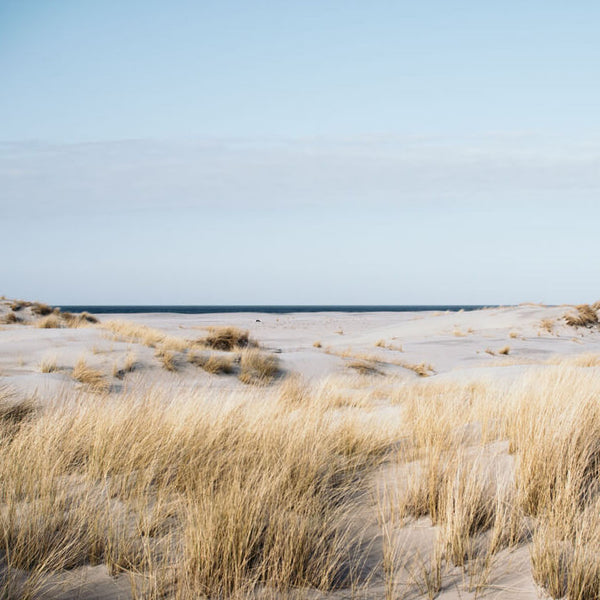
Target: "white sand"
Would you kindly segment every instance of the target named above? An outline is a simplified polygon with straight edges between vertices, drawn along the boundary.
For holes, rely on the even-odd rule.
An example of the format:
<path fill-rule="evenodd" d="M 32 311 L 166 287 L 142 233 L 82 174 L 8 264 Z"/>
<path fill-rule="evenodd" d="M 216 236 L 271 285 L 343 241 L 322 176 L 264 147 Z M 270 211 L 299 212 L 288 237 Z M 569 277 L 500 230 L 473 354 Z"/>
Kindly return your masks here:
<path fill-rule="evenodd" d="M 418 378 L 417 373 L 396 363 L 416 364 L 429 363 L 434 368 L 431 377 L 464 380 L 489 380 L 510 382 L 526 369 L 541 368 L 552 356 L 600 352 L 600 329 L 570 328 L 561 318 L 570 307 L 551 307 L 524 305 L 466 312 L 374 313 L 301 313 L 280 315 L 253 313 L 190 315 L 166 314 L 100 315 L 101 321 L 123 319 L 163 330 L 172 335 L 188 339 L 204 337 L 208 326 L 231 325 L 245 329 L 267 350 L 278 353 L 284 372 L 296 372 L 315 380 L 331 374 L 347 374 L 354 356 L 372 355 L 379 360 L 378 368 L 385 373 L 409 380 Z M 42 401 L 79 385 L 70 377 L 70 370 L 80 357 L 110 376 L 114 365 L 122 364 L 128 352 L 135 352 L 139 367 L 122 380 L 111 377 L 112 390 L 117 393 L 129 386 L 168 384 L 175 392 L 179 388 L 244 387 L 234 376 L 212 375 L 185 363 L 176 374 L 167 373 L 154 356 L 154 350 L 140 344 L 114 340 L 114 336 L 100 326 L 71 329 L 40 329 L 29 325 L 0 325 L 0 385 L 8 385 L 20 394 L 34 395 Z M 498 559 L 494 584 L 485 590 L 484 598 L 539 598 L 531 577 L 528 549 L 522 546 L 518 551 L 501 553 Z M 125 584 L 113 580 L 99 567 L 83 570 L 89 582 L 83 595 L 87 598 L 128 597 Z M 458 571 L 447 575 L 449 583 L 439 597 L 453 599 L 475 597 L 464 589 L 464 575 Z M 424 520 L 402 531 L 413 545 L 428 542 L 432 534 L 432 527 Z M 59 368 L 57 373 L 40 373 L 40 361 L 54 357 Z M 68 576 L 63 582 L 65 591 L 52 597 L 75 598 Z M 539 325 L 543 318 L 555 320 L 556 324 L 551 334 Z M 370 597 L 383 597 L 384 587 L 373 581 Z M 0 303 L 0 317 L 8 311 L 8 303 Z M 499 355 L 498 350 L 510 346 L 509 355 Z M 392 349 L 375 346 L 379 340 Z M 331 597 L 348 597 L 337 592 Z"/>
<path fill-rule="evenodd" d="M 470 312 L 370 313 L 299 313 L 282 315 L 249 313 L 193 315 L 163 314 L 103 315 L 101 320 L 123 319 L 150 326 L 187 339 L 196 339 L 206 334 L 206 326 L 231 325 L 245 329 L 266 349 L 277 353 L 286 372 L 298 372 L 308 378 L 316 378 L 335 373 L 344 373 L 352 356 L 371 355 L 381 360 L 381 368 L 386 372 L 416 378 L 414 373 L 393 363 L 428 363 L 434 368 L 433 377 L 512 377 L 524 369 L 518 363 L 544 362 L 555 354 L 568 355 L 600 351 L 600 336 L 597 330 L 569 327 L 559 320 L 552 334 L 540 328 L 541 319 L 559 319 L 569 308 L 528 306 L 487 309 Z M 0 329 L 0 367 L 1 381 L 27 393 L 37 392 L 41 397 L 73 383 L 67 372 L 41 374 L 38 367 L 43 358 L 54 357 L 60 367 L 72 367 L 81 355 L 90 364 L 110 373 L 114 364 L 120 364 L 130 349 L 138 357 L 140 369 L 128 376 L 154 383 L 165 378 L 181 385 L 240 385 L 235 378 L 210 375 L 187 364 L 175 375 L 165 373 L 154 356 L 154 351 L 140 344 L 117 341 L 103 328 L 43 329 L 20 325 L 2 325 Z M 402 351 L 375 347 L 379 339 L 394 348 L 402 346 Z M 509 355 L 497 355 L 498 350 L 510 346 Z M 116 379 L 113 386 L 117 391 L 123 384 Z M 322 348 L 314 348 L 314 342 L 321 342 Z M 341 353 L 350 354 L 345 358 L 337 355 Z"/>

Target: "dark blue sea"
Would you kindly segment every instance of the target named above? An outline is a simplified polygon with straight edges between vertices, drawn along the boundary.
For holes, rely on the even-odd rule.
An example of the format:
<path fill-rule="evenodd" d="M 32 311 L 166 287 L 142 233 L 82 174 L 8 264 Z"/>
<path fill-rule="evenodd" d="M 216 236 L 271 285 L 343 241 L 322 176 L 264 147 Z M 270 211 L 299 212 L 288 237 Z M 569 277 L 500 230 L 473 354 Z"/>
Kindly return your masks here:
<path fill-rule="evenodd" d="M 96 314 L 119 313 L 168 313 L 191 314 L 230 313 L 268 313 L 275 314 L 298 313 L 335 312 L 355 313 L 370 312 L 412 312 L 435 311 L 469 311 L 497 306 L 495 305 L 342 305 L 62 305 L 61 310 L 72 312 L 81 312 L 85 311 Z"/>

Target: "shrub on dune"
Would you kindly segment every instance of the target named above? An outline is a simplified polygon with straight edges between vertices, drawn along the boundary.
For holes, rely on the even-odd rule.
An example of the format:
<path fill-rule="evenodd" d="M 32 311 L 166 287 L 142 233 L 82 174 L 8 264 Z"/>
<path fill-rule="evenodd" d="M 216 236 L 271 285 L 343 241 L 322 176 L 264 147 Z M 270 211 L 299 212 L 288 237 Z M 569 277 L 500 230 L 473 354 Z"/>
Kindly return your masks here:
<path fill-rule="evenodd" d="M 40 328 L 48 329 L 55 328 L 63 328 L 65 325 L 64 321 L 58 316 L 54 314 L 49 315 L 41 318 L 35 322 L 35 327 Z"/>
<path fill-rule="evenodd" d="M 234 327 L 216 327 L 210 329 L 209 335 L 205 338 L 204 343 L 210 348 L 223 351 L 230 351 L 247 347 L 253 345 L 249 337 L 249 332 L 245 330 L 241 330 Z"/>
<path fill-rule="evenodd" d="M 577 312 L 576 314 L 570 313 L 566 313 L 564 316 L 567 325 L 575 327 L 590 327 L 598 324 L 599 320 L 597 310 L 587 304 L 586 304 L 576 306 Z"/>

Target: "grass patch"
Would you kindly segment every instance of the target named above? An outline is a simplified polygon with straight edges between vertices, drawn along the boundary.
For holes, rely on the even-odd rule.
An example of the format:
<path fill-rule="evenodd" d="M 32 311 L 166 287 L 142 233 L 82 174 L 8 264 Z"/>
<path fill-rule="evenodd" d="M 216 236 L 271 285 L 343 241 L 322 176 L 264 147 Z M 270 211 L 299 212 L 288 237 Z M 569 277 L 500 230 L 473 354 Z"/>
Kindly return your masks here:
<path fill-rule="evenodd" d="M 95 324 L 99 322 L 95 316 L 85 312 L 74 314 L 67 312 L 62 312 L 56 310 L 40 318 L 34 322 L 35 327 L 40 328 L 75 328 L 84 327 Z"/>
<path fill-rule="evenodd" d="M 126 356 L 124 361 L 121 367 L 119 367 L 115 364 L 113 371 L 113 376 L 119 379 L 123 379 L 125 375 L 134 371 L 138 368 L 138 364 L 136 354 L 130 351 Z"/>
<path fill-rule="evenodd" d="M 18 316 L 15 312 L 11 310 L 11 311 L 6 313 L 3 317 L 1 322 L 4 324 L 15 324 L 20 323 L 22 322 L 22 318 Z"/>
<path fill-rule="evenodd" d="M 59 316 L 54 314 L 50 314 L 37 320 L 34 327 L 46 329 L 61 328 L 65 327 L 65 322 Z"/>
<path fill-rule="evenodd" d="M 45 316 L 49 315 L 55 310 L 50 306 L 44 303 L 35 302 L 31 304 L 31 311 L 34 315 L 39 316 Z"/>
<path fill-rule="evenodd" d="M 275 355 L 262 352 L 257 349 L 247 349 L 241 353 L 239 378 L 243 383 L 250 384 L 268 384 L 279 374 L 279 360 Z"/>
<path fill-rule="evenodd" d="M 188 362 L 203 369 L 207 372 L 213 374 L 232 374 L 235 370 L 236 357 L 213 354 L 200 354 L 192 353 L 188 355 Z"/>
<path fill-rule="evenodd" d="M 362 375 L 384 375 L 384 372 L 378 368 L 376 363 L 365 361 L 357 360 L 347 363 L 347 367 L 356 371 Z"/>
<path fill-rule="evenodd" d="M 50 373 L 58 371 L 57 361 L 55 356 L 49 356 L 42 359 L 40 363 L 40 372 L 45 373 Z"/>
<path fill-rule="evenodd" d="M 175 372 L 178 370 L 179 366 L 178 360 L 175 352 L 161 347 L 155 352 L 155 356 L 159 359 L 164 369 L 170 372 Z"/>
<path fill-rule="evenodd" d="M 325 592 L 350 585 L 361 564 L 355 550 L 360 540 L 347 528 L 347 518 L 366 496 L 368 476 L 381 462 L 390 432 L 365 429 L 349 417 L 331 419 L 324 413 L 298 407 L 292 413 L 280 410 L 276 396 L 247 392 L 238 397 L 204 399 L 200 394 L 184 401 L 141 395 L 102 402 L 81 402 L 74 398 L 49 410 L 29 416 L 4 444 L 0 459 L 2 478 L 0 525 L 7 567 L 34 574 L 59 572 L 86 565 L 105 564 L 110 573 L 125 573 L 139 578 L 143 597 L 216 598 L 246 597 L 268 589 L 284 595 L 302 587 Z M 0 419 L 2 439 L 8 425 Z"/>
<path fill-rule="evenodd" d="M 110 386 L 103 373 L 100 371 L 89 366 L 82 356 L 75 365 L 72 372 L 73 379 L 87 386 L 92 390 L 96 392 L 104 392 L 108 391 Z"/>
<path fill-rule="evenodd" d="M 569 326 L 576 327 L 586 327 L 588 328 L 597 325 L 599 322 L 597 310 L 587 304 L 583 304 L 575 307 L 577 311 L 576 315 L 572 313 L 567 313 L 564 315 L 564 319 Z"/>
<path fill-rule="evenodd" d="M 233 327 L 214 327 L 209 329 L 209 335 L 203 341 L 206 346 L 212 349 L 229 352 L 257 345 L 250 339 L 248 330 L 243 330 Z"/>
<path fill-rule="evenodd" d="M 128 321 L 113 320 L 102 323 L 102 327 L 106 329 L 122 339 L 131 342 L 137 342 L 152 348 L 159 346 L 165 349 L 182 352 L 194 346 L 193 342 L 174 336 L 169 335 L 163 331 L 143 325 Z"/>

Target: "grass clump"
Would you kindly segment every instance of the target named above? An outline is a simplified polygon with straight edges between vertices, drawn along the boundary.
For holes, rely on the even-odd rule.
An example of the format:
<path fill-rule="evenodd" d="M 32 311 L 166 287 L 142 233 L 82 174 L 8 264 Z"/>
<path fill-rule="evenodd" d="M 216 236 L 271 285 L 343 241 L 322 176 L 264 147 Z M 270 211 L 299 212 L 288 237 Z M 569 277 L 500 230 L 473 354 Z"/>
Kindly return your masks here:
<path fill-rule="evenodd" d="M 203 598 L 247 597 L 270 589 L 284 596 L 301 587 L 328 591 L 349 584 L 360 565 L 355 549 L 360 541 L 347 527 L 347 518 L 368 495 L 368 475 L 380 464 L 389 433 L 366 430 L 349 417 L 331 419 L 325 413 L 300 406 L 290 412 L 279 409 L 276 395 L 246 391 L 240 397 L 207 401 L 200 395 L 178 400 L 141 394 L 102 402 L 82 402 L 74 398 L 24 421 L 4 445 L 0 460 L 2 478 L 0 528 L 8 568 L 51 573 L 90 564 L 105 564 L 111 573 L 124 572 L 152 586 L 143 597 Z M 0 419 L 0 434 L 4 440 L 5 423 Z"/>
<path fill-rule="evenodd" d="M 546 332 L 551 334 L 554 331 L 554 327 L 556 323 L 555 319 L 549 318 L 545 318 L 540 321 L 540 328 Z"/>
<path fill-rule="evenodd" d="M 211 355 L 207 360 L 202 367 L 207 372 L 213 374 L 230 374 L 234 372 L 234 361 L 231 357 L 225 356 Z"/>
<path fill-rule="evenodd" d="M 44 303 L 35 302 L 31 304 L 31 311 L 34 315 L 39 316 L 46 316 L 52 313 L 54 309 L 50 306 Z"/>
<path fill-rule="evenodd" d="M 215 354 L 198 354 L 192 353 L 188 355 L 188 362 L 203 369 L 207 372 L 213 374 L 230 374 L 234 372 L 235 368 L 235 359 L 234 357 Z"/>
<path fill-rule="evenodd" d="M 403 352 L 403 348 L 402 345 L 395 345 L 390 343 L 390 344 L 386 343 L 384 339 L 380 339 L 375 343 L 375 347 L 381 348 L 393 351 Z"/>
<path fill-rule="evenodd" d="M 65 322 L 58 315 L 54 314 L 50 314 L 39 319 L 35 322 L 35 327 L 40 328 L 46 329 L 61 328 L 65 327 Z"/>
<path fill-rule="evenodd" d="M 134 371 L 138 368 L 137 356 L 133 352 L 129 352 L 125 358 L 124 362 L 120 368 L 115 364 L 113 371 L 113 376 L 119 379 L 123 379 L 125 375 Z"/>
<path fill-rule="evenodd" d="M 250 340 L 248 331 L 239 329 L 234 327 L 215 327 L 210 329 L 210 333 L 203 341 L 206 346 L 212 349 L 229 352 L 235 350 L 245 348 L 254 344 Z"/>
<path fill-rule="evenodd" d="M 29 302 L 22 300 L 15 300 L 11 302 L 10 306 L 11 310 L 17 312 L 23 309 L 24 308 L 31 306 L 31 302 Z"/>
<path fill-rule="evenodd" d="M 427 377 L 434 373 L 434 368 L 431 364 L 423 362 L 419 363 L 413 363 L 400 362 L 394 363 L 404 368 L 412 371 L 420 377 Z"/>
<path fill-rule="evenodd" d="M 102 327 L 119 337 L 127 341 L 140 343 L 149 347 L 154 348 L 161 346 L 166 349 L 182 352 L 193 346 L 192 342 L 175 336 L 171 336 L 160 330 L 128 321 L 114 320 L 102 322 Z"/>
<path fill-rule="evenodd" d="M 241 353 L 239 378 L 243 383 L 250 384 L 268 384 L 279 374 L 279 361 L 277 357 L 271 354 L 267 354 L 256 349 L 247 349 Z"/>
<path fill-rule="evenodd" d="M 347 363 L 347 367 L 353 369 L 362 375 L 384 375 L 384 372 L 377 367 L 377 363 L 366 361 L 361 360 L 358 360 Z"/>
<path fill-rule="evenodd" d="M 9 387 L 0 387 L 0 428 L 9 428 L 12 434 L 14 428 L 19 426 L 24 422 L 35 414 L 37 410 L 34 400 L 30 398 L 16 398 L 14 392 Z"/>
<path fill-rule="evenodd" d="M 175 372 L 178 370 L 179 366 L 176 355 L 176 353 L 163 347 L 161 347 L 156 351 L 155 355 L 161 363 L 164 369 L 170 372 Z"/>
<path fill-rule="evenodd" d="M 292 373 L 285 378 L 279 389 L 279 401 L 283 404 L 291 407 L 302 406 L 306 404 L 311 395 L 311 389 L 305 380 L 299 375 L 295 373 Z"/>
<path fill-rule="evenodd" d="M 34 326 L 40 328 L 74 328 L 85 327 L 99 322 L 96 317 L 86 312 L 75 314 L 67 312 L 61 312 L 57 309 L 54 309 L 51 313 L 47 314 L 35 321 Z"/>
<path fill-rule="evenodd" d="M 11 310 L 4 315 L 1 322 L 4 324 L 13 324 L 20 323 L 22 322 L 22 318 L 18 316 L 15 312 Z"/>
<path fill-rule="evenodd" d="M 42 359 L 40 363 L 40 372 L 45 373 L 50 373 L 58 371 L 58 369 L 56 357 L 52 356 L 49 356 Z"/>
<path fill-rule="evenodd" d="M 110 386 L 102 372 L 89 366 L 82 356 L 75 365 L 72 372 L 72 377 L 77 381 L 88 386 L 92 390 L 98 392 L 107 392 Z"/>
<path fill-rule="evenodd" d="M 99 319 L 93 315 L 85 311 L 74 315 L 70 313 L 66 312 L 59 313 L 66 322 L 68 327 L 80 327 L 99 323 Z"/>
<path fill-rule="evenodd" d="M 587 304 L 583 304 L 575 307 L 577 311 L 577 314 L 567 313 L 564 316 L 567 325 L 574 327 L 591 327 L 597 325 L 599 322 L 597 311 L 591 306 Z"/>

